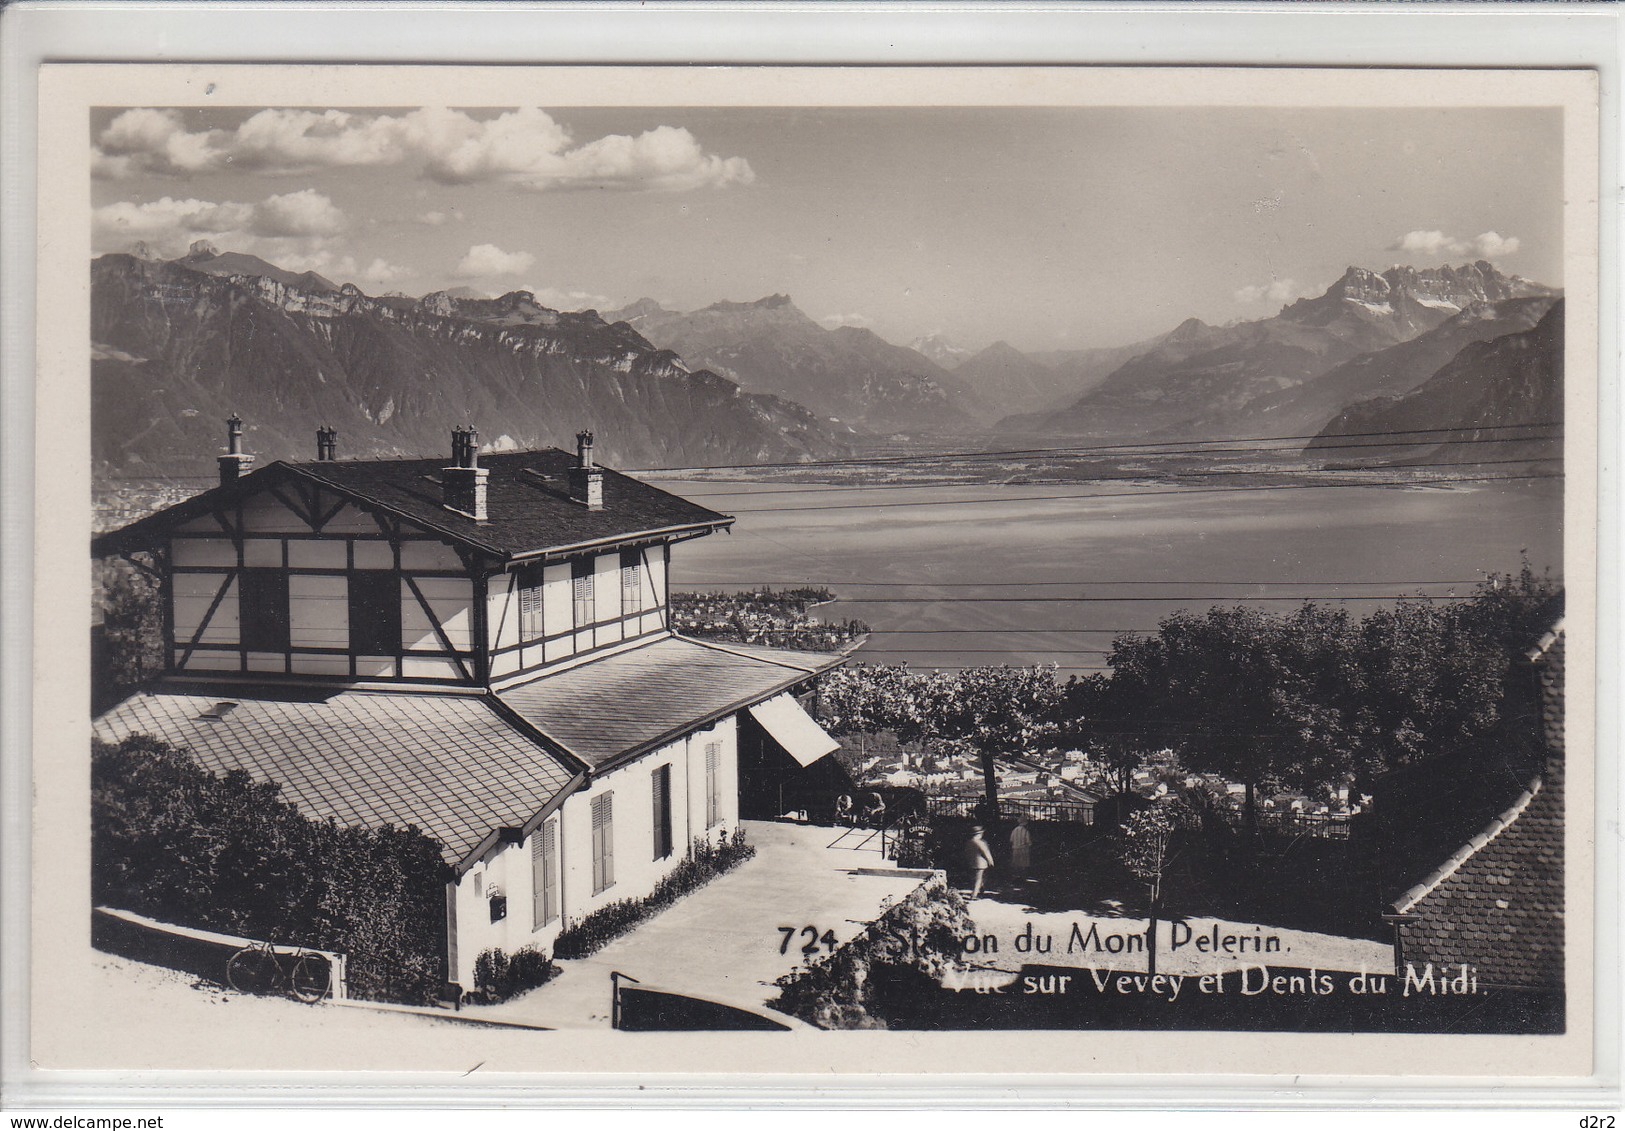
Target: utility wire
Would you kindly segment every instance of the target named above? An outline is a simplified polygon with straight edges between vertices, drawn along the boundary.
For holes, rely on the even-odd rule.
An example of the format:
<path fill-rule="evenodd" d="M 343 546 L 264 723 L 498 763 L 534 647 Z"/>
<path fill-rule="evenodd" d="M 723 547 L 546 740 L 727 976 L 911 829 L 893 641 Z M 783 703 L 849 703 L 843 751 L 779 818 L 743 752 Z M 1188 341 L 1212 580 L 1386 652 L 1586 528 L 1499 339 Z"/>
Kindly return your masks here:
<path fill-rule="evenodd" d="M 872 587 L 981 588 L 1020 588 L 1063 585 L 1075 585 L 1092 587 L 1109 586 L 1191 585 L 1286 586 L 1309 585 L 1344 586 L 1460 586 L 1481 584 L 1485 578 L 1468 580 L 1386 580 L 1340 581 L 1317 579 L 1283 580 L 1276 581 L 1200 579 L 1196 580 L 1136 580 L 939 582 L 935 581 L 864 581 L 853 580 L 811 581 L 738 581 L 728 580 L 673 583 L 686 592 L 691 585 L 736 585 L 777 586 L 833 589 L 843 586 Z M 838 593 L 832 600 L 844 600 Z"/>
<path fill-rule="evenodd" d="M 1562 456 L 1524 456 L 1510 459 L 1478 459 L 1366 468 L 1260 468 L 1243 467 L 1178 470 L 1143 470 L 1088 474 L 1075 479 L 965 480 L 942 480 L 902 483 L 878 482 L 827 484 L 793 484 L 788 486 L 705 492 L 684 491 L 686 497 L 697 500 L 724 499 L 765 495 L 790 495 L 800 497 L 807 495 L 862 491 L 946 490 L 961 488 L 1071 486 L 1087 483 L 1118 481 L 1177 481 L 1190 478 L 1257 476 L 1341 476 L 1346 478 L 1372 471 L 1393 471 L 1407 466 L 1424 471 L 1436 468 L 1523 465 L 1545 462 L 1562 462 Z M 1439 480 L 1416 479 L 1422 485 Z"/>
<path fill-rule="evenodd" d="M 1562 473 L 1507 476 L 1464 476 L 1429 479 L 1373 480 L 1351 483 L 1310 483 L 1276 484 L 1161 490 L 1103 492 L 1080 494 L 1024 496 L 993 498 L 828 504 L 794 507 L 754 507 L 732 508 L 736 514 L 871 509 L 885 508 L 981 505 L 1000 505 L 1015 502 L 1048 502 L 1126 497 L 1141 498 L 1153 496 L 1317 489 L 1430 486 L 1440 484 L 1541 480 L 1566 478 Z"/>
<path fill-rule="evenodd" d="M 723 470 L 812 469 L 827 467 L 890 465 L 951 460 L 980 460 L 1048 456 L 1084 457 L 1100 453 L 1135 453 L 1143 455 L 1212 454 L 1226 450 L 1197 445 L 1279 443 L 1320 438 L 1318 433 L 1259 437 L 1154 441 L 1099 445 L 1080 445 L 998 450 L 965 450 L 954 452 L 842 457 L 834 459 L 751 464 L 674 466 L 619 469 L 628 474 L 645 474 Z M 1465 432 L 1494 432 L 1515 429 L 1562 428 L 1562 420 L 1533 423 L 1447 428 L 1392 430 L 1341 434 L 1337 439 L 1356 439 L 1399 436 L 1448 435 Z M 1378 444 L 1349 445 L 1329 444 L 1315 450 L 1349 448 L 1394 446 Z M 1261 449 L 1239 447 L 1238 452 L 1249 452 Z"/>

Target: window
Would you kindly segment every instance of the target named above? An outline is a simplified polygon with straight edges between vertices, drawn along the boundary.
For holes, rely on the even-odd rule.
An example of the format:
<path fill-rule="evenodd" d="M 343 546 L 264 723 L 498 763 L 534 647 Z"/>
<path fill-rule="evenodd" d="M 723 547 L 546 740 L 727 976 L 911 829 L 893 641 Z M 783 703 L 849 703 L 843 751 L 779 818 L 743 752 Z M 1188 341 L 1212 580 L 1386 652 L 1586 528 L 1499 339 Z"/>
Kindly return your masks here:
<path fill-rule="evenodd" d="M 669 857 L 673 850 L 671 791 L 671 767 L 668 763 L 654 770 L 652 776 L 653 816 L 653 859 L 660 860 Z"/>
<path fill-rule="evenodd" d="M 642 610 L 642 565 L 640 552 L 634 550 L 621 552 L 622 603 L 622 616 L 631 616 Z"/>
<path fill-rule="evenodd" d="M 532 850 L 534 907 L 533 929 L 539 929 L 559 917 L 559 864 L 557 838 L 557 820 L 549 818 L 532 836 Z"/>
<path fill-rule="evenodd" d="M 574 610 L 574 625 L 578 628 L 592 625 L 595 619 L 594 596 L 595 583 L 592 558 L 578 560 L 572 563 Z"/>
<path fill-rule="evenodd" d="M 520 636 L 525 642 L 538 639 L 545 635 L 543 615 L 543 570 L 541 566 L 530 566 L 521 570 L 518 577 L 519 593 Z"/>
<path fill-rule="evenodd" d="M 612 886 L 614 881 L 613 836 L 613 793 L 605 793 L 594 799 L 591 804 L 593 894 L 598 894 Z"/>
<path fill-rule="evenodd" d="M 241 643 L 246 650 L 261 652 L 287 652 L 290 647 L 290 629 L 288 576 L 284 571 L 273 569 L 244 569 L 239 576 L 239 602 Z"/>
<path fill-rule="evenodd" d="M 705 749 L 705 774 L 706 828 L 710 828 L 721 822 L 721 760 L 722 744 L 718 742 L 707 742 Z"/>
<path fill-rule="evenodd" d="M 351 651 L 363 655 L 395 655 L 401 648 L 401 614 L 400 583 L 394 571 L 367 570 L 351 573 L 349 587 L 349 635 Z"/>

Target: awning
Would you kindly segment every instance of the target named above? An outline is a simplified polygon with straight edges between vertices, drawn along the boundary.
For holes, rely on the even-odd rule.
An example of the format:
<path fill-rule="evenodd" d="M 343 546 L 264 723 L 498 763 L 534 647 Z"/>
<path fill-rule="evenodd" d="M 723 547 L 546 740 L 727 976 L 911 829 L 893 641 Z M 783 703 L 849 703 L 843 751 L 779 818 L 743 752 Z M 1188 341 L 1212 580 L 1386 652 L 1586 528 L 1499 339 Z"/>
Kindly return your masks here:
<path fill-rule="evenodd" d="M 778 744 L 802 766 L 806 767 L 837 749 L 840 745 L 787 693 L 782 693 L 749 708 L 751 714 Z"/>

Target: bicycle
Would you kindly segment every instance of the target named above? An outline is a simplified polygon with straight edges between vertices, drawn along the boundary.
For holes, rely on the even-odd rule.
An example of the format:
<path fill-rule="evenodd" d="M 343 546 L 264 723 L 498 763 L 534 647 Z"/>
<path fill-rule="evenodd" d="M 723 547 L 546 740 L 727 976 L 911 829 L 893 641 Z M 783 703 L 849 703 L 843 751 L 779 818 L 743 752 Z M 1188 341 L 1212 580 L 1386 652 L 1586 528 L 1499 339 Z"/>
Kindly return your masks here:
<path fill-rule="evenodd" d="M 286 989 L 296 1000 L 315 1004 L 331 992 L 332 971 L 330 958 L 322 954 L 302 949 L 287 955 L 279 953 L 272 943 L 256 941 L 237 951 L 227 962 L 226 977 L 231 988 L 241 993 L 264 994 Z"/>

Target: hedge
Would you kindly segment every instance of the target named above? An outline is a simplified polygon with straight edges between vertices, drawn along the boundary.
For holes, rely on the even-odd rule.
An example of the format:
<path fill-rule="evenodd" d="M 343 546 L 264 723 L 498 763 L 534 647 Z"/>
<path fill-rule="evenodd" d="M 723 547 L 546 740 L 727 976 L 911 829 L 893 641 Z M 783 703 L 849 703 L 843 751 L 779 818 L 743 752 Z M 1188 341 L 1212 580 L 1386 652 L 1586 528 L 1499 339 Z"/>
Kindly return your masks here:
<path fill-rule="evenodd" d="M 346 953 L 350 993 L 360 997 L 422 1003 L 436 1001 L 443 983 L 444 894 L 447 872 L 439 844 L 413 827 L 356 828 L 306 817 L 279 796 L 279 785 L 255 782 L 239 770 L 216 776 L 200 767 L 186 750 L 137 734 L 117 744 L 92 742 L 92 886 L 94 901 L 184 925 Z"/>

